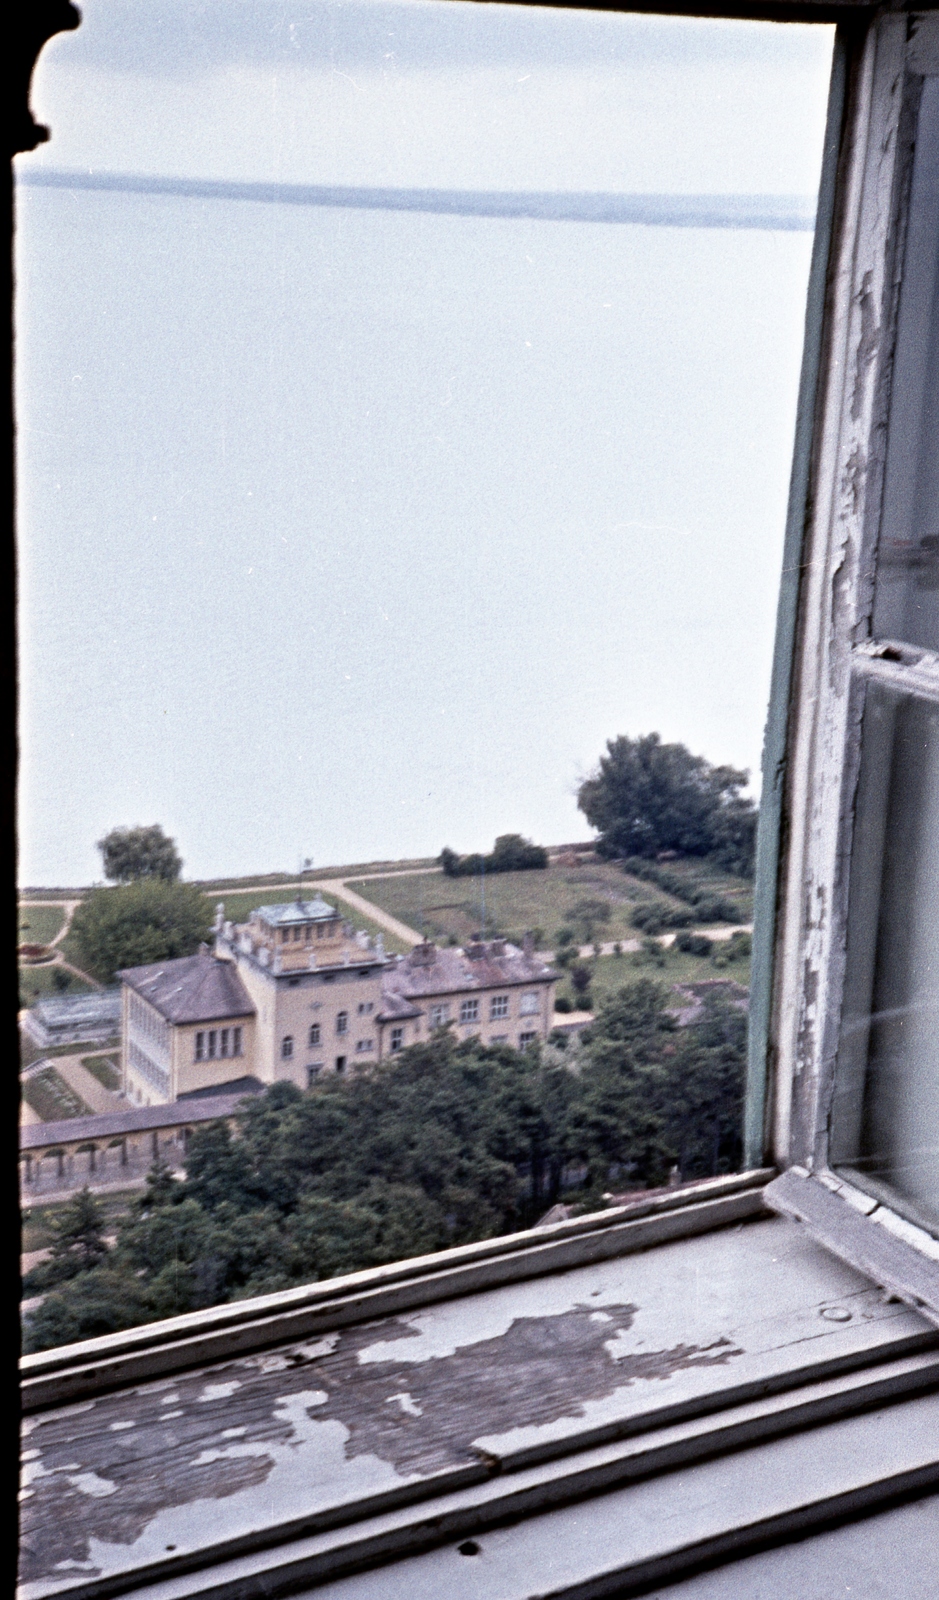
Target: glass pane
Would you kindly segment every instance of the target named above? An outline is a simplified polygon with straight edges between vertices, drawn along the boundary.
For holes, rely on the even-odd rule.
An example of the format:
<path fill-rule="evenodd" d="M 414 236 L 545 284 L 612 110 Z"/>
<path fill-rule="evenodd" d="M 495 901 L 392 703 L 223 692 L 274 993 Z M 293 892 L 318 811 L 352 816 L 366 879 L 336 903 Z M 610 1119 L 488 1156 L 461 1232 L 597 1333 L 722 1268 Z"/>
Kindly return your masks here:
<path fill-rule="evenodd" d="M 861 772 L 856 813 L 845 1004 L 833 1113 L 832 1162 L 853 1166 L 877 1190 L 882 1183 L 914 1219 L 934 1227 L 939 1223 L 939 706 L 877 687 L 869 689 L 863 723 Z"/>
<path fill-rule="evenodd" d="M 656 730 L 714 761 L 759 771 L 832 30 L 455 4 L 191 4 L 189 0 L 87 0 L 80 29 L 53 40 L 38 64 L 34 99 L 52 140 L 17 162 L 24 724 L 21 866 L 28 885 L 88 883 L 101 873 L 95 843 L 116 821 L 159 818 L 178 839 L 187 877 L 291 869 L 308 853 L 321 865 L 484 849 L 513 828 L 550 844 L 589 836 L 574 790 L 612 736 Z"/>
<path fill-rule="evenodd" d="M 939 235 L 934 224 L 939 211 L 939 77 L 926 80 L 919 115 L 906 252 L 908 266 L 902 285 L 888 448 L 874 623 L 874 635 L 939 651 Z"/>

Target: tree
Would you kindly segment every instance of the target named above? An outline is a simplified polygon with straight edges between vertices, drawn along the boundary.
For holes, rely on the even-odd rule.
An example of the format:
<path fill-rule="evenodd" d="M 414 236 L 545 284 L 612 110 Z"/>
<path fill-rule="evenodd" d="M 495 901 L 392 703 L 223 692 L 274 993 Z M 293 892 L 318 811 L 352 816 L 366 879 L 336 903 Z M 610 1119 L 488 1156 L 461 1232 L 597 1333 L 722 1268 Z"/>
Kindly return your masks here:
<path fill-rule="evenodd" d="M 55 1236 L 49 1259 L 36 1267 L 25 1277 L 24 1286 L 28 1293 L 41 1293 L 102 1264 L 109 1253 L 102 1231 L 104 1218 L 101 1206 L 86 1186 L 67 1203 L 53 1221 Z"/>
<path fill-rule="evenodd" d="M 680 744 L 663 744 L 657 732 L 632 739 L 625 735 L 609 741 L 596 771 L 579 787 L 578 804 L 592 826 L 599 830 L 597 852 L 608 857 L 626 855 L 652 857 L 664 850 L 709 857 L 730 870 L 752 874 L 757 812 L 753 801 L 740 794 L 750 774 L 728 766 L 715 767 Z"/>
<path fill-rule="evenodd" d="M 152 877 L 117 888 L 93 890 L 77 909 L 73 918 L 71 933 L 82 966 L 101 981 L 110 983 L 119 969 L 190 955 L 209 937 L 211 913 L 207 899 L 196 886 Z"/>
<path fill-rule="evenodd" d="M 543 847 L 539 846 L 517 834 L 510 834 L 497 837 L 492 853 L 486 856 L 476 853 L 462 857 L 448 847 L 444 847 L 437 859 L 445 874 L 451 877 L 472 876 L 481 871 L 497 872 L 542 869 L 548 866 L 548 851 Z"/>
<path fill-rule="evenodd" d="M 150 826 L 116 827 L 96 844 L 102 855 L 104 874 L 108 880 L 123 884 L 147 878 L 156 878 L 172 883 L 179 879 L 183 863 L 176 848 L 175 841 L 167 836 L 159 825 Z"/>

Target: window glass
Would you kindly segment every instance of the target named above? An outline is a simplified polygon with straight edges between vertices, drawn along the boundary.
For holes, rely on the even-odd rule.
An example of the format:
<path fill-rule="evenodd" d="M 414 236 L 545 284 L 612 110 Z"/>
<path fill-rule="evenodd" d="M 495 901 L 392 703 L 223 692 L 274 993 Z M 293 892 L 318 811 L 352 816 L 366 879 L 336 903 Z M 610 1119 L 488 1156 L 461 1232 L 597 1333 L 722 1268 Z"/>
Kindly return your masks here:
<path fill-rule="evenodd" d="M 939 1224 L 939 702 L 925 701 L 878 686 L 869 687 L 862 729 L 862 762 L 856 813 L 845 1001 L 832 1121 L 832 1163 L 849 1165 L 878 1193 L 882 1185 L 911 1217 L 934 1228 Z"/>
<path fill-rule="evenodd" d="M 939 651 L 939 236 L 935 224 L 939 209 L 939 77 L 926 79 L 919 111 L 904 270 L 900 301 L 874 621 L 874 635 Z"/>
<path fill-rule="evenodd" d="M 24 647 L 23 873 L 26 883 L 89 883 L 101 872 L 93 841 L 142 806 L 178 837 L 189 877 L 282 869 L 315 822 L 320 864 L 436 855 L 442 838 L 470 851 L 517 827 L 548 844 L 589 836 L 574 790 L 613 736 L 656 730 L 714 761 L 759 770 L 831 43 L 831 29 L 467 4 L 370 3 L 86 0 L 79 30 L 53 39 L 38 62 L 33 99 L 53 138 L 18 163 L 19 393 Z M 191 772 L 235 768 L 239 782 L 216 786 L 208 809 Z M 382 769 L 381 805 L 363 774 L 364 750 Z"/>

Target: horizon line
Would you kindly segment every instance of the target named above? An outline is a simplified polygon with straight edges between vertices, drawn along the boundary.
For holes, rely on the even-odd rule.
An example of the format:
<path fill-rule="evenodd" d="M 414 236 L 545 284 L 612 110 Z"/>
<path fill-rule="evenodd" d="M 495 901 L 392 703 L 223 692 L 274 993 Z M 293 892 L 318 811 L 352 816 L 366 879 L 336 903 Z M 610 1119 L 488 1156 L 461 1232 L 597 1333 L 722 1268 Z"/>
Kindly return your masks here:
<path fill-rule="evenodd" d="M 419 212 L 441 215 L 682 227 L 755 229 L 767 231 L 814 231 L 815 198 L 801 195 L 620 193 L 597 191 L 518 191 L 319 185 L 184 178 L 147 174 L 38 168 L 15 173 L 17 186 L 124 192 L 199 199 L 215 199 L 353 209 Z"/>

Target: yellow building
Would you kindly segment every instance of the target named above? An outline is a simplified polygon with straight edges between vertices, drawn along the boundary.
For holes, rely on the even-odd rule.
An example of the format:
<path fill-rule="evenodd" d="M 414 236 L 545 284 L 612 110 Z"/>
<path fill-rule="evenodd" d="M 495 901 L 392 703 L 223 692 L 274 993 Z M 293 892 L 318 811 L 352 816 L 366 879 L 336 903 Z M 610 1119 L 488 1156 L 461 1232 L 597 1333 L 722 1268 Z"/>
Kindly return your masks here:
<path fill-rule="evenodd" d="M 245 924 L 233 925 L 217 907 L 214 952 L 205 947 L 195 956 L 121 971 L 123 990 L 123 1076 L 125 1095 L 136 1104 L 157 1104 L 243 1082 L 246 1088 L 287 1080 L 306 1089 L 324 1072 L 340 1073 L 368 1066 L 449 1024 L 460 1038 L 478 1036 L 486 1044 L 506 1043 L 522 1049 L 550 1032 L 556 974 L 537 960 L 528 942 L 523 950 L 502 940 L 442 950 L 425 941 L 404 958 L 387 956 L 381 940 L 356 931 L 319 894 L 312 899 L 256 908 Z"/>

